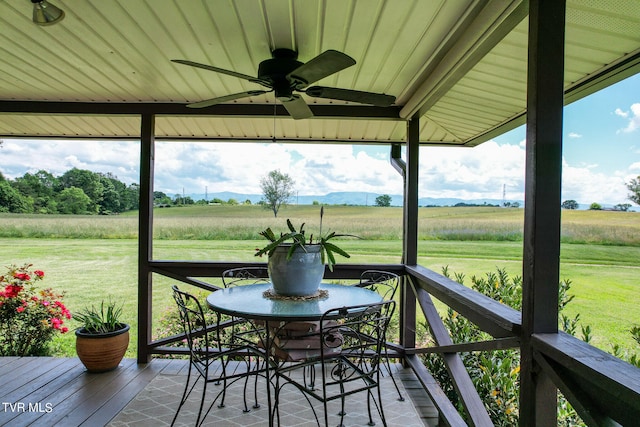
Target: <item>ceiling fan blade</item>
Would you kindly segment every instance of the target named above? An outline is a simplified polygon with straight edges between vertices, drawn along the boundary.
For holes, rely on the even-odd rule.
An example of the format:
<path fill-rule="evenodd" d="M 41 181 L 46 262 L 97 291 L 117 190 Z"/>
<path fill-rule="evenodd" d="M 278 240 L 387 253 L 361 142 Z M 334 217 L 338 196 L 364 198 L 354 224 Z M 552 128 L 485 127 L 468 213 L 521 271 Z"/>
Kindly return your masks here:
<path fill-rule="evenodd" d="M 281 101 L 285 108 L 293 119 L 304 119 L 308 118 L 313 117 L 313 113 L 305 102 L 300 95 L 294 94 L 291 100 L 285 101 Z"/>
<path fill-rule="evenodd" d="M 294 88 L 299 89 L 306 87 L 310 84 L 356 64 L 355 60 L 349 56 L 341 52 L 334 50 L 327 50 L 289 73 L 286 78 L 291 82 Z"/>
<path fill-rule="evenodd" d="M 255 90 L 248 91 L 234 94 L 233 94 L 206 100 L 199 102 L 187 104 L 187 107 L 192 108 L 202 108 L 242 98 L 259 95 L 270 92 L 271 91 Z"/>
<path fill-rule="evenodd" d="M 314 97 L 340 100 L 384 107 L 389 106 L 395 102 L 395 96 L 377 93 L 368 92 L 345 89 L 319 86 L 313 86 L 308 88 L 305 92 L 309 96 Z"/>
<path fill-rule="evenodd" d="M 203 69 L 232 76 L 243 79 L 266 86 L 271 87 L 269 83 L 263 80 L 258 79 L 258 78 L 241 73 L 212 66 L 191 61 L 185 60 L 171 59 L 172 62 L 185 65 Z"/>

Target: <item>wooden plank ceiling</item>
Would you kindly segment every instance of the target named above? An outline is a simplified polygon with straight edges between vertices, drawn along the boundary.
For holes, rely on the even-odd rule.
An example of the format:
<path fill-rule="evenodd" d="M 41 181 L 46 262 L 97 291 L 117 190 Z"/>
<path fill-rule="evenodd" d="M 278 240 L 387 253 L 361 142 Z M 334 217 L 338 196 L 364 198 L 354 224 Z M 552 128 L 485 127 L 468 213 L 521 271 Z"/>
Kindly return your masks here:
<path fill-rule="evenodd" d="M 31 22 L 32 6 L 27 0 L 0 1 L 0 137 L 139 137 L 140 112 L 156 112 L 156 138 L 183 138 L 229 140 L 286 140 L 385 143 L 406 141 L 406 120 L 417 114 L 421 119 L 420 141 L 425 144 L 446 144 L 474 146 L 523 123 L 526 103 L 527 2 L 502 0 L 199 0 L 124 0 L 92 1 L 50 0 L 67 14 L 59 24 L 41 27 Z M 567 14 L 565 84 L 568 103 L 640 71 L 640 2 L 636 0 L 569 0 Z M 170 59 L 184 59 L 256 76 L 258 66 L 275 47 L 297 50 L 303 63 L 331 48 L 355 58 L 357 64 L 320 81 L 319 85 L 390 94 L 397 98 L 392 107 L 375 107 L 303 96 L 315 114 L 312 119 L 292 120 L 281 106 L 274 109 L 274 93 L 241 99 L 200 110 L 185 108 L 184 104 L 263 87 L 236 77 L 174 63 Z"/>

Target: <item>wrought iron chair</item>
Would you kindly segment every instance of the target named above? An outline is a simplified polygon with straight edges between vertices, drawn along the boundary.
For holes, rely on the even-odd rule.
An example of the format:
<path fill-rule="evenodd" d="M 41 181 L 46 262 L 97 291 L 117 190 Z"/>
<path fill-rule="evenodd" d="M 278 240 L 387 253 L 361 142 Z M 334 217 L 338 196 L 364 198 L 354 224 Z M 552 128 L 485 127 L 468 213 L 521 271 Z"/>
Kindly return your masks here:
<path fill-rule="evenodd" d="M 234 286 L 238 286 L 257 283 L 264 283 L 268 282 L 268 271 L 266 267 L 241 267 L 225 270 L 222 274 L 222 280 L 224 288 L 228 288 Z"/>
<path fill-rule="evenodd" d="M 355 286 L 367 288 L 378 293 L 386 300 L 390 300 L 394 298 L 399 285 L 399 276 L 395 273 L 379 270 L 366 270 L 361 274 L 359 284 L 358 282 Z"/>
<path fill-rule="evenodd" d="M 201 378 L 203 383 L 202 395 L 195 426 L 201 425 L 215 403 L 220 399 L 219 407 L 223 407 L 227 389 L 232 384 L 244 378 L 244 408 L 245 412 L 249 411 L 246 399 L 246 390 L 249 377 L 260 373 L 260 360 L 264 360 L 265 354 L 254 346 L 234 344 L 228 342 L 229 330 L 219 327 L 221 318 L 220 313 L 213 313 L 215 320 L 212 325 L 211 320 L 207 318 L 198 299 L 189 293 L 179 290 L 175 284 L 173 288 L 173 296 L 178 306 L 180 318 L 185 333 L 189 351 L 189 369 L 182 397 L 171 424 L 174 425 L 181 410 Z M 207 394 L 207 385 L 211 382 L 222 384 L 222 389 L 216 394 L 206 412 L 203 414 L 204 405 Z M 227 371 L 229 360 L 237 361 L 239 366 L 231 372 Z M 192 374 L 197 377 L 191 382 Z"/>
<path fill-rule="evenodd" d="M 316 419 L 316 423 L 320 426 L 320 419 L 309 398 L 313 398 L 323 403 L 324 414 L 324 425 L 328 427 L 329 417 L 327 406 L 329 402 L 340 400 L 340 426 L 345 416 L 345 398 L 350 395 L 366 391 L 369 424 L 373 425 L 372 409 L 374 405 L 383 424 L 387 426 L 384 414 L 380 386 L 380 355 L 385 343 L 387 327 L 395 306 L 395 301 L 390 300 L 374 304 L 345 307 L 332 309 L 325 312 L 319 323 L 319 331 L 307 338 L 318 343 L 314 348 L 308 347 L 298 354 L 297 361 L 290 358 L 280 363 L 275 369 L 275 397 L 273 417 L 279 418 L 278 408 L 281 401 L 281 393 L 284 387 L 292 386 L 305 394 Z M 307 383 L 305 369 L 318 369 L 321 380 L 316 387 L 310 388 Z"/>
<path fill-rule="evenodd" d="M 400 277 L 396 274 L 391 272 L 379 270 L 366 270 L 361 274 L 359 282 L 355 286 L 366 288 L 376 292 L 382 296 L 384 300 L 393 300 L 399 285 Z M 399 397 L 398 398 L 399 401 L 404 401 L 404 398 L 392 372 L 388 356 L 388 349 L 386 345 L 384 347 L 384 363 L 396 389 Z"/>
<path fill-rule="evenodd" d="M 267 267 L 240 267 L 223 271 L 222 276 L 223 287 L 228 288 L 253 284 L 269 282 Z M 235 342 L 256 343 L 256 334 L 261 332 L 261 324 L 247 321 L 246 319 L 235 317 L 231 319 L 234 326 L 232 330 L 233 333 L 232 338 Z"/>

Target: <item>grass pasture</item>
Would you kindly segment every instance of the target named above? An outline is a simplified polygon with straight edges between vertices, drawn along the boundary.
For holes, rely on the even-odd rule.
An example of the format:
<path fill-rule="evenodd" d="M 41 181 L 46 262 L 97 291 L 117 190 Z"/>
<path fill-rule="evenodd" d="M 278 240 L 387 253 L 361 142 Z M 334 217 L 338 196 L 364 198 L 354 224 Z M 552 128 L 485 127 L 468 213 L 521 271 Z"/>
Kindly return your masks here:
<path fill-rule="evenodd" d="M 124 303 L 126 321 L 132 324 L 132 343 L 127 356 L 135 356 L 137 317 L 137 215 L 130 213 L 117 216 L 35 216 L 0 214 L 0 259 L 4 265 L 30 262 L 47 273 L 43 285 L 66 291 L 65 302 L 73 312 L 88 304 L 110 296 Z M 638 349 L 627 331 L 640 317 L 640 214 L 624 212 L 564 211 L 562 228 L 561 278 L 572 280 L 575 298 L 567 310 L 569 315 L 580 313 L 582 324 L 589 324 L 593 331 L 595 345 L 610 351 L 610 343 L 617 343 L 627 350 Z M 154 213 L 154 259 L 254 261 L 255 248 L 264 244 L 258 238 L 258 231 L 270 226 L 276 231 L 285 229 L 285 218 L 291 218 L 294 223 L 307 222 L 307 233 L 318 233 L 319 208 L 315 206 L 287 206 L 275 220 L 271 213 L 256 206 L 195 206 L 183 208 L 156 209 Z M 510 274 L 521 274 L 523 211 L 519 209 L 481 208 L 420 208 L 419 263 L 438 272 L 447 264 L 451 271 L 464 273 L 468 278 L 504 267 Z M 401 254 L 402 208 L 389 208 L 329 206 L 325 208 L 323 229 L 362 236 L 362 240 L 346 240 L 339 242 L 353 257 L 345 262 L 399 262 Z M 154 280 L 153 304 L 155 320 L 172 304 L 169 288 L 172 281 L 157 276 Z M 56 341 L 59 355 L 74 355 L 74 336 L 69 334 Z"/>

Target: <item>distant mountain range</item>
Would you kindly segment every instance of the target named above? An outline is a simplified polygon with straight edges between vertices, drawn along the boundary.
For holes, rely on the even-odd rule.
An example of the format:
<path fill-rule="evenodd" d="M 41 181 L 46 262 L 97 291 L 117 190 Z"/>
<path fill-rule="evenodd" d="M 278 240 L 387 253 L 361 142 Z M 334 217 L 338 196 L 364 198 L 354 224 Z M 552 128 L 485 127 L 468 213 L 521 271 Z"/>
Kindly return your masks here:
<path fill-rule="evenodd" d="M 323 195 L 303 195 L 295 196 L 290 199 L 290 204 L 310 205 L 316 202 L 320 204 L 335 205 L 347 205 L 374 206 L 376 198 L 382 194 L 362 192 L 333 192 Z M 503 201 L 498 199 L 472 199 L 446 198 L 437 198 L 427 197 L 419 199 L 419 206 L 452 206 L 461 203 L 480 205 L 502 205 Z M 241 203 L 249 199 L 253 204 L 257 203 L 262 199 L 262 195 L 256 194 L 246 194 L 231 192 L 218 192 L 214 193 L 184 194 L 196 201 L 205 199 L 209 201 L 216 199 L 227 201 L 232 198 Z M 391 195 L 391 206 L 402 206 L 403 200 L 403 195 Z M 505 200 L 511 203 L 518 202 L 520 207 L 524 206 L 523 200 Z"/>

